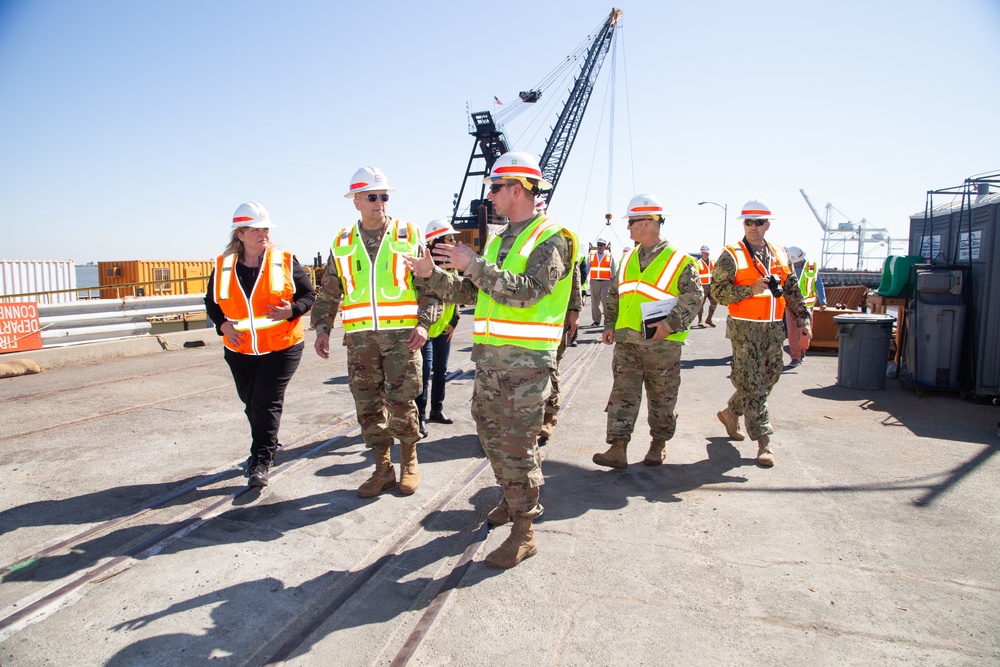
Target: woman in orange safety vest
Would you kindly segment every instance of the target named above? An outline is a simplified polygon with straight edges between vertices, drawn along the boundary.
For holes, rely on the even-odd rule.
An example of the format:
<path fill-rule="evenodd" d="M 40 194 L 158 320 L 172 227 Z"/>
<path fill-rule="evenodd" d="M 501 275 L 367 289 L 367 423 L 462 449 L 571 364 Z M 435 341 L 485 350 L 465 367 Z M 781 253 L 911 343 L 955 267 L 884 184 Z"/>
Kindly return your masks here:
<path fill-rule="evenodd" d="M 266 209 L 255 201 L 241 205 L 234 214 L 230 242 L 223 254 L 217 257 L 205 297 L 206 312 L 224 341 L 224 357 L 230 368 L 251 429 L 251 448 L 246 471 L 250 486 L 261 487 L 268 485 L 268 475 L 278 444 L 278 434 L 285 390 L 300 361 L 304 346 L 301 316 L 310 310 L 315 299 L 315 291 L 308 276 L 291 253 L 273 248 L 268 231 L 273 225 Z"/>

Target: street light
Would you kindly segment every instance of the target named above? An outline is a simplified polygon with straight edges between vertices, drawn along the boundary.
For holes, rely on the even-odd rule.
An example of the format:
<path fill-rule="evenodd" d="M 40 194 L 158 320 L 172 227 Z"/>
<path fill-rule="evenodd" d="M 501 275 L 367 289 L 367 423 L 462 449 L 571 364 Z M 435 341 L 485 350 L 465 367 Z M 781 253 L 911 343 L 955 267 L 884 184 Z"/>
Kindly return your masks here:
<path fill-rule="evenodd" d="M 723 242 L 722 247 L 725 248 L 726 246 L 726 233 L 727 221 L 728 213 L 726 204 L 719 204 L 715 202 L 709 201 L 698 202 L 699 206 L 706 204 L 711 204 L 720 208 L 724 209 L 724 219 L 723 238 Z"/>

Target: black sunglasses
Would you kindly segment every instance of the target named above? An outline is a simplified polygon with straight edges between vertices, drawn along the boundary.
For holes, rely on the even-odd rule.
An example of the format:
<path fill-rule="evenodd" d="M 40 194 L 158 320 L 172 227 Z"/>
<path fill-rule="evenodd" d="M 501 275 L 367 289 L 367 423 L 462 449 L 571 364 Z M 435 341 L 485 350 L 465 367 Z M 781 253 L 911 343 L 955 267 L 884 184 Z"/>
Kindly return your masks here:
<path fill-rule="evenodd" d="M 380 199 L 383 202 L 389 202 L 389 195 L 385 193 L 381 194 L 373 194 L 367 194 L 367 200 L 373 203 Z"/>
<path fill-rule="evenodd" d="M 744 219 L 744 226 L 754 226 L 760 227 L 764 225 L 770 221 L 767 219 Z"/>
<path fill-rule="evenodd" d="M 646 221 L 653 221 L 653 219 L 651 218 L 639 218 L 635 219 L 629 219 L 626 226 L 630 227 L 634 224 L 639 222 Z"/>
<path fill-rule="evenodd" d="M 499 192 L 502 188 L 512 186 L 517 184 L 517 182 L 507 182 L 505 183 L 497 183 L 491 184 L 489 188 L 491 193 L 495 194 Z"/>

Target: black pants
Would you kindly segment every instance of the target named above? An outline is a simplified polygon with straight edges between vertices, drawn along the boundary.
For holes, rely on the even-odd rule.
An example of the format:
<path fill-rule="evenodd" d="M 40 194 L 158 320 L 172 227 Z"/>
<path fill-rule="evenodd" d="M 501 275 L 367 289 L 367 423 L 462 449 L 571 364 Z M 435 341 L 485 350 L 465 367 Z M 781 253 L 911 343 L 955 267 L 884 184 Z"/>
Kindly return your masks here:
<path fill-rule="evenodd" d="M 278 445 L 278 434 L 283 407 L 285 390 L 300 362 L 304 347 L 303 341 L 287 349 L 262 355 L 253 355 L 237 353 L 226 348 L 224 354 L 233 376 L 239 397 L 245 406 L 245 412 L 251 428 L 251 456 L 266 462 L 272 461 Z"/>

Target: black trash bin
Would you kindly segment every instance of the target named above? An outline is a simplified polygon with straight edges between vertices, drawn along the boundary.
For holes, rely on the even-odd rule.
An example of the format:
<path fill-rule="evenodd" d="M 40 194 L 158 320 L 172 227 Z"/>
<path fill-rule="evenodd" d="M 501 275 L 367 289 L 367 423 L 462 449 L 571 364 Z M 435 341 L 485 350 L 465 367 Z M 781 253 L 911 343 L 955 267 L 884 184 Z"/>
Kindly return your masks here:
<path fill-rule="evenodd" d="M 850 313 L 833 317 L 839 328 L 838 361 L 838 385 L 856 389 L 884 389 L 893 324 L 895 320 L 894 316 L 880 314 Z"/>

